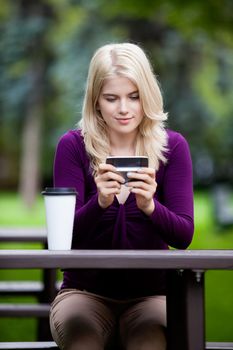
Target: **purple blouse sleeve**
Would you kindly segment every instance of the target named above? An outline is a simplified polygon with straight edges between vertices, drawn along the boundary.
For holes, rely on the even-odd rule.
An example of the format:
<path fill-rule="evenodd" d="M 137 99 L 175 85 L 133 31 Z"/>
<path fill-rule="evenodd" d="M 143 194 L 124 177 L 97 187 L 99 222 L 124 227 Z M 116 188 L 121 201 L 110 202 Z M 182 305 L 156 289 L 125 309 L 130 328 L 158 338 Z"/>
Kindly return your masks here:
<path fill-rule="evenodd" d="M 89 232 L 93 230 L 104 211 L 98 204 L 97 192 L 85 203 L 85 183 L 86 179 L 85 170 L 85 165 L 88 170 L 89 164 L 83 164 L 88 161 L 84 157 L 81 142 L 81 138 L 77 133 L 70 131 L 61 137 L 58 143 L 55 155 L 54 166 L 54 186 L 59 187 L 74 187 L 77 191 L 74 225 L 74 232 L 77 232 L 77 226 L 80 235 L 83 233 L 87 234 Z"/>
<path fill-rule="evenodd" d="M 165 242 L 170 246 L 181 249 L 186 249 L 191 242 L 193 235 L 194 228 L 193 217 L 193 190 L 192 165 L 189 147 L 185 139 L 180 134 L 176 134 L 176 137 L 169 151 L 168 163 L 165 167 L 163 182 L 162 196 L 163 198 L 162 203 L 155 199 L 155 209 L 150 217 L 156 228 Z"/>

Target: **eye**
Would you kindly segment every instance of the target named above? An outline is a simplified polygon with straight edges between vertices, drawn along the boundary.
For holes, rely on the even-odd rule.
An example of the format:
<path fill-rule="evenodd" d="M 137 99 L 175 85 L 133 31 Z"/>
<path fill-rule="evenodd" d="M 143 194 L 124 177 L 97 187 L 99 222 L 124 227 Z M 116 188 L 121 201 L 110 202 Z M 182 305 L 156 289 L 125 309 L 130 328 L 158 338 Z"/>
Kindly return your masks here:
<path fill-rule="evenodd" d="M 117 96 L 110 94 L 103 94 L 103 97 L 106 101 L 111 102 L 115 102 L 117 98 Z"/>
<path fill-rule="evenodd" d="M 116 100 L 116 98 L 114 97 L 106 97 L 106 100 L 109 102 L 115 102 Z"/>
<path fill-rule="evenodd" d="M 134 94 L 130 95 L 130 99 L 133 100 L 138 100 L 139 98 L 139 94 L 137 93 L 138 94 Z"/>

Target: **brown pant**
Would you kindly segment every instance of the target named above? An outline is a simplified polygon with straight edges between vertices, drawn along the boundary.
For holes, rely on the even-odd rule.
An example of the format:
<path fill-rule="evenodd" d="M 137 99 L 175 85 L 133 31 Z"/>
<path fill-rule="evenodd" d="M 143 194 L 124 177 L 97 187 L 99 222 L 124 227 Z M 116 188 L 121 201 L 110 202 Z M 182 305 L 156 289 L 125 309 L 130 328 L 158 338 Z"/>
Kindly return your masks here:
<path fill-rule="evenodd" d="M 91 293 L 74 289 L 64 289 L 58 293 L 51 307 L 50 316 L 50 325 L 53 338 L 61 350 L 102 350 L 110 348 L 133 350 L 166 350 L 166 345 L 165 331 L 166 325 L 166 300 L 165 296 L 156 296 L 139 298 L 125 301 L 120 301 L 107 298 Z"/>

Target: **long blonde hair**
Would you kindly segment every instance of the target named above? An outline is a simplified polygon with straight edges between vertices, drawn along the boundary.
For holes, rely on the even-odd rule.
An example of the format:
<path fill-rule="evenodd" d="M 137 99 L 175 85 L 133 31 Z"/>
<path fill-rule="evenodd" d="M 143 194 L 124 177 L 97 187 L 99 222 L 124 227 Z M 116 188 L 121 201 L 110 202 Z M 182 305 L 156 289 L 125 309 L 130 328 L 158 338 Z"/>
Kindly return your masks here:
<path fill-rule="evenodd" d="M 156 78 L 151 67 L 150 63 L 143 50 L 137 45 L 129 43 L 121 43 L 119 44 L 110 44 L 100 47 L 95 53 L 90 63 L 82 112 L 82 118 L 79 124 L 81 128 L 84 139 L 86 149 L 90 157 L 94 174 L 96 172 L 100 163 L 105 161 L 106 157 L 110 154 L 110 142 L 108 136 L 106 125 L 97 107 L 98 99 L 105 79 L 114 76 L 121 76 L 130 79 L 137 87 L 144 114 L 144 117 L 139 127 L 136 143 L 135 155 L 149 156 L 149 165 L 157 170 L 159 166 L 160 161 L 166 162 L 165 154 L 167 143 L 167 134 L 164 125 L 167 115 L 163 110 L 163 101 L 161 92 Z"/>

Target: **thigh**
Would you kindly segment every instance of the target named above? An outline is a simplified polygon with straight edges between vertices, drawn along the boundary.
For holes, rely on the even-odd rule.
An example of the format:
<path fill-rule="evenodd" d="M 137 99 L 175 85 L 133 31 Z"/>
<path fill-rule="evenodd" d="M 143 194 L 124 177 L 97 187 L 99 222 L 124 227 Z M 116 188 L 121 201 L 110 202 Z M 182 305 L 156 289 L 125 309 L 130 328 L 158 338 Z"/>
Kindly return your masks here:
<path fill-rule="evenodd" d="M 105 300 L 97 295 L 83 291 L 72 289 L 62 290 L 57 296 L 52 304 L 50 312 L 50 327 L 53 338 L 60 348 L 64 349 L 68 348 L 73 339 L 72 338 L 91 334 L 99 339 L 97 340 L 105 346 L 108 342 L 115 328 L 115 319 Z"/>
<path fill-rule="evenodd" d="M 122 315 L 120 319 L 120 332 L 121 338 L 124 344 L 130 335 L 140 332 L 140 330 L 148 329 L 148 326 L 159 326 L 166 327 L 166 296 L 152 296 L 150 297 L 146 297 L 141 299 L 137 301 L 125 311 Z"/>

